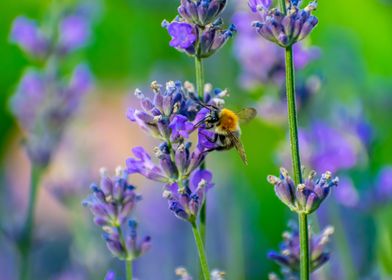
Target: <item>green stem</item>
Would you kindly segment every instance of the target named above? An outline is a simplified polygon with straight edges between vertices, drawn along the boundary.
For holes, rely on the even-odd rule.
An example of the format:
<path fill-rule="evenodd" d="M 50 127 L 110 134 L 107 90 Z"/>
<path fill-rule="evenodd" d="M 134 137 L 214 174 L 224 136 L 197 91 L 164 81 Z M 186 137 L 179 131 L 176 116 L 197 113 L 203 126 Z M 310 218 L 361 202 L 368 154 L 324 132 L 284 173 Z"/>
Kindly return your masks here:
<path fill-rule="evenodd" d="M 285 0 L 280 0 L 279 3 L 281 12 L 284 14 L 286 14 L 287 10 L 286 12 L 286 5 Z"/>
<path fill-rule="evenodd" d="M 129 258 L 129 253 L 127 253 L 127 257 L 125 261 L 126 279 L 127 280 L 132 280 L 132 263 L 133 259 L 131 258 Z M 122 230 L 121 225 L 117 225 L 116 227 L 119 235 L 119 239 L 121 244 L 123 247 L 123 248 L 127 248 L 126 245 L 124 235 Z"/>
<path fill-rule="evenodd" d="M 299 222 L 300 244 L 300 279 L 303 280 L 308 280 L 310 276 L 309 259 L 309 251 L 308 230 L 308 218 L 307 214 L 301 213 L 299 215 L 298 213 Z"/>
<path fill-rule="evenodd" d="M 200 100 L 204 100 L 204 82 L 205 84 L 204 77 L 204 70 L 202 58 L 195 56 L 195 64 L 196 82 L 196 86 L 198 95 Z"/>
<path fill-rule="evenodd" d="M 200 100 L 203 101 L 204 99 L 204 87 L 205 81 L 204 74 L 204 70 L 202 58 L 195 56 L 195 69 L 196 79 L 197 93 Z M 200 232 L 203 243 L 205 246 L 206 238 L 206 209 L 207 199 L 205 199 L 202 205 L 200 213 Z M 200 168 L 201 170 L 205 169 L 205 163 L 204 161 Z"/>
<path fill-rule="evenodd" d="M 202 239 L 200 235 L 199 230 L 197 226 L 196 222 L 191 222 L 193 233 L 198 251 L 201 269 L 203 274 L 204 280 L 210 280 L 210 275 L 207 260 L 203 243 Z"/>
<path fill-rule="evenodd" d="M 126 271 L 126 280 L 132 280 L 133 275 L 132 260 L 127 260 L 125 261 Z"/>
<path fill-rule="evenodd" d="M 286 77 L 286 91 L 287 95 L 288 117 L 290 136 L 290 142 L 294 180 L 296 185 L 301 184 L 302 182 L 301 163 L 300 158 L 298 138 L 298 133 L 295 92 L 295 78 L 292 46 L 285 48 Z M 307 214 L 299 213 L 300 248 L 300 280 L 309 280 L 310 275 L 309 247 Z M 286 5 L 285 0 L 279 0 L 281 12 L 286 14 Z"/>
<path fill-rule="evenodd" d="M 203 242 L 204 246 L 206 246 L 206 221 L 207 203 L 207 197 L 205 197 L 205 198 L 202 205 L 200 212 L 200 232 L 201 238 Z"/>
<path fill-rule="evenodd" d="M 298 139 L 297 114 L 296 111 L 295 88 L 295 82 L 292 47 L 291 46 L 285 49 L 286 73 L 286 90 L 287 94 L 288 116 L 290 139 L 292 162 L 295 184 L 297 185 L 302 183 L 302 178 L 300 157 Z M 300 248 L 300 280 L 308 280 L 310 276 L 309 262 L 309 251 L 308 228 L 307 214 L 299 213 Z"/>
<path fill-rule="evenodd" d="M 294 175 L 294 180 L 296 184 L 302 183 L 301 165 L 300 158 L 298 138 L 297 117 L 296 109 L 295 90 L 295 80 L 294 73 L 293 56 L 292 47 L 288 47 L 285 51 L 286 69 L 286 84 L 287 98 L 288 112 L 288 116 L 290 135 L 290 142 L 292 159 L 292 163 Z"/>
<path fill-rule="evenodd" d="M 32 165 L 31 170 L 31 183 L 30 190 L 29 201 L 26 220 L 23 229 L 19 246 L 21 257 L 20 279 L 25 280 L 29 279 L 30 260 L 29 261 L 34 229 L 35 211 L 39 186 L 40 179 L 42 174 L 42 168 Z"/>

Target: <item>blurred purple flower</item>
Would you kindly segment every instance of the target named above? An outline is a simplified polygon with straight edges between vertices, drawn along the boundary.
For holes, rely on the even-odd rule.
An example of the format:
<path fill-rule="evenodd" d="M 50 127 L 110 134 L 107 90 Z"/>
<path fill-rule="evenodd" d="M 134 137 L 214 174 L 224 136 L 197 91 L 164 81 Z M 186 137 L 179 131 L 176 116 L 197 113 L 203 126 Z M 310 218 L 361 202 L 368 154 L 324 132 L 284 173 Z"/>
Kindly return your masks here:
<path fill-rule="evenodd" d="M 35 21 L 29 19 L 23 16 L 18 16 L 14 21 L 12 25 L 11 38 L 11 42 L 18 44 L 21 48 L 27 52 L 32 55 L 41 57 L 45 55 L 48 50 L 49 44 L 48 40 L 39 29 Z"/>
<path fill-rule="evenodd" d="M 297 5 L 289 5 L 287 9 L 287 14 L 283 14 L 283 11 L 279 11 L 278 9 L 271 9 L 267 11 L 264 10 L 260 11 L 261 21 L 255 21 L 253 25 L 258 33 L 265 39 L 277 44 L 278 45 L 285 48 L 291 46 L 297 42 L 302 40 L 308 36 L 318 22 L 317 18 L 311 14 L 317 7 L 317 3 L 315 1 L 310 3 L 303 9 L 299 9 Z M 250 6 L 252 11 L 254 11 L 254 7 Z"/>
<path fill-rule="evenodd" d="M 104 232 L 103 237 L 108 248 L 114 256 L 122 260 L 134 260 L 147 251 L 150 247 L 150 237 L 145 237 L 141 242 L 137 242 L 137 236 L 136 231 L 137 223 L 131 218 L 137 202 L 141 200 L 141 197 L 135 193 L 135 187 L 129 184 L 127 180 L 129 174 L 121 168 L 116 170 L 116 176 L 113 178 L 109 178 L 105 170 L 101 170 L 101 181 L 99 185 L 92 184 L 91 189 L 92 193 L 87 199 L 83 201 L 83 205 L 89 208 L 94 216 L 94 223 L 102 228 Z M 123 232 L 127 232 L 126 237 Z"/>
<path fill-rule="evenodd" d="M 68 87 L 68 91 L 72 92 L 78 95 L 83 94 L 89 91 L 91 88 L 93 84 L 92 76 L 91 72 L 89 68 L 86 64 L 79 64 L 74 70 Z"/>
<path fill-rule="evenodd" d="M 105 276 L 104 280 L 116 280 L 116 277 L 115 272 L 111 271 L 108 271 L 106 275 Z"/>
<path fill-rule="evenodd" d="M 273 0 L 249 0 L 248 2 L 249 8 L 250 6 L 251 11 L 255 13 L 261 10 L 261 9 L 268 10 L 271 5 L 272 1 Z"/>
<path fill-rule="evenodd" d="M 273 251 L 269 252 L 268 257 L 269 258 L 281 266 L 285 279 L 297 279 L 291 277 L 297 277 L 300 269 L 300 247 L 299 232 L 297 226 L 293 223 L 289 223 L 290 231 L 283 232 L 283 241 L 280 246 L 280 252 Z M 311 234 L 309 230 L 310 260 L 310 268 L 311 272 L 315 271 L 327 262 L 330 258 L 330 254 L 327 249 L 328 244 L 331 236 L 334 232 L 334 227 L 328 226 L 318 235 Z M 278 279 L 270 277 L 269 279 Z"/>
<path fill-rule="evenodd" d="M 89 22 L 87 18 L 77 15 L 70 15 L 62 19 L 60 23 L 59 30 L 59 47 L 62 53 L 67 53 L 74 50 L 84 46 L 87 42 L 90 36 L 90 26 Z"/>
<path fill-rule="evenodd" d="M 17 92 L 14 96 L 12 100 L 12 110 L 22 124 L 26 129 L 33 129 L 34 121 L 37 117 L 39 107 L 37 105 L 42 103 L 45 98 L 46 92 L 45 94 L 46 87 L 43 75 L 37 71 L 32 70 L 28 70 L 24 75 L 21 80 L 18 87 Z"/>
<path fill-rule="evenodd" d="M 380 171 L 377 177 L 376 184 L 376 190 L 377 196 L 379 201 L 388 201 L 392 199 L 392 166 L 384 166 Z"/>
<path fill-rule="evenodd" d="M 317 170 L 331 170 L 331 172 L 336 172 L 340 170 L 348 169 L 353 167 L 358 163 L 360 148 L 360 141 L 357 136 L 331 126 L 324 122 L 320 121 L 315 121 L 308 130 L 300 129 L 299 136 L 299 141 L 302 148 L 302 154 L 306 164 Z"/>
<path fill-rule="evenodd" d="M 31 160 L 35 163 L 41 166 L 46 166 L 49 162 L 52 154 L 57 147 L 60 141 L 66 126 L 80 104 L 84 95 L 89 89 L 91 85 L 91 76 L 86 65 L 77 66 L 68 85 L 59 77 L 54 78 L 49 73 L 32 70 L 28 70 L 21 80 L 16 92 L 11 99 L 11 110 L 18 119 L 27 134 L 26 145 Z"/>
<path fill-rule="evenodd" d="M 360 200 L 359 194 L 355 187 L 353 182 L 350 178 L 346 177 L 343 177 L 339 178 L 339 188 L 336 188 L 334 195 L 337 201 L 342 205 L 346 207 L 356 207 L 358 204 Z"/>
<path fill-rule="evenodd" d="M 316 172 L 312 171 L 309 174 L 302 184 L 295 186 L 294 182 L 289 175 L 286 169 L 281 168 L 279 177 L 270 175 L 267 179 L 270 184 L 274 185 L 274 189 L 277 196 L 281 201 L 293 211 L 300 213 L 310 214 L 318 209 L 321 204 L 327 197 L 331 191 L 331 188 L 336 187 L 339 181 L 337 177 L 333 178 L 331 173 L 327 171 L 326 173 L 322 174 L 320 178 L 316 178 Z"/>
<path fill-rule="evenodd" d="M 221 14 L 226 6 L 227 0 L 196 0 L 198 1 L 190 0 L 181 0 L 181 4 L 178 9 L 178 12 L 182 18 L 184 18 L 187 22 L 195 24 L 203 27 L 215 21 Z"/>

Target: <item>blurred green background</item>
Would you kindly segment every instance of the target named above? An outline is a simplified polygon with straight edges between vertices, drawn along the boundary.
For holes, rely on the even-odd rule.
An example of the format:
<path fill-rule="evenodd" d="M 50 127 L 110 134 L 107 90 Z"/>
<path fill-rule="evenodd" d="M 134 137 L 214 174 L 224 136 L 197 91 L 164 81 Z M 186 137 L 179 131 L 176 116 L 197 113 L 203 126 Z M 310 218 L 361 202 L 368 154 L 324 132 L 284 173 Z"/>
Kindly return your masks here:
<path fill-rule="evenodd" d="M 359 100 L 364 103 L 364 112 L 376 131 L 377 141 L 369 157 L 368 165 L 360 167 L 350 173 L 357 182 L 368 176 L 375 176 L 379 167 L 392 162 L 392 133 L 390 121 L 392 104 L 392 35 L 392 2 L 385 0 L 356 1 L 320 0 L 316 14 L 320 23 L 311 36 L 312 43 L 322 49 L 322 57 L 300 74 L 320 73 L 324 80 L 322 92 L 317 98 L 316 104 L 322 108 L 319 112 L 321 119 L 328 114 L 334 104 L 344 104 L 348 106 Z M 214 195 L 213 210 L 209 220 L 213 228 L 208 238 L 211 267 L 217 267 L 227 272 L 229 279 L 266 279 L 269 272 L 279 268 L 265 257 L 268 250 L 277 249 L 288 220 L 292 215 L 276 198 L 271 187 L 265 182 L 266 175 L 277 173 L 276 152 L 279 142 L 284 141 L 286 136 L 286 128 L 273 126 L 261 121 L 256 121 L 243 128 L 243 141 L 249 157 L 249 167 L 244 168 L 234 152 L 214 155 L 208 165 L 217 174 L 216 183 L 219 187 Z M 169 47 L 167 31 L 160 27 L 162 19 L 173 19 L 179 2 L 175 0 L 112 0 L 103 2 L 101 16 L 94 27 L 92 43 L 82 52 L 77 53 L 73 59 L 86 60 L 91 67 L 97 83 L 95 94 L 100 101 L 118 97 L 126 100 L 135 87 L 147 88 L 151 81 L 180 80 L 194 80 L 193 60 Z M 0 202 L 5 202 L 0 208 L 2 221 L 15 210 L 4 206 L 11 193 L 9 189 L 19 187 L 8 185 L 5 172 L 13 151 L 10 147 L 19 131 L 17 124 L 9 112 L 9 98 L 13 93 L 24 69 L 29 63 L 18 47 L 8 42 L 12 19 L 21 14 L 37 19 L 44 18 L 52 1 L 19 0 L 15 1 L 0 1 L 0 113 L 1 149 L 0 153 L 2 178 Z M 261 93 L 250 94 L 238 86 L 239 66 L 233 56 L 232 42 L 205 64 L 207 81 L 221 88 L 230 88 L 231 95 L 228 106 L 237 108 L 254 103 Z M 392 246 L 390 213 L 392 209 L 387 207 L 376 213 L 368 213 L 365 229 L 370 231 L 368 243 L 372 244 L 368 254 L 375 257 L 370 260 L 367 277 L 377 270 L 383 270 L 382 279 L 388 279 L 386 272 L 392 270 L 392 257 L 389 250 L 385 253 L 379 248 Z M 169 275 L 179 265 L 187 265 L 197 272 L 195 263 L 193 246 L 190 242 L 190 252 L 176 254 L 176 249 L 159 252 L 162 258 L 171 259 L 171 266 L 162 270 L 163 279 L 175 279 Z M 40 273 L 44 279 L 61 279 L 53 277 L 67 266 L 62 262 L 68 255 L 54 260 L 53 268 Z M 161 269 L 159 260 L 147 256 L 138 260 L 138 265 L 147 262 L 154 271 Z M 121 106 L 110 111 L 123 118 L 127 104 L 125 100 Z M 235 7 L 234 1 L 229 1 L 225 22 L 229 22 Z M 175 236 L 177 227 L 183 227 L 180 223 L 171 221 L 173 228 L 170 234 Z M 78 216 L 82 210 L 76 202 L 71 212 Z M 103 279 L 104 266 L 96 271 L 96 279 Z M 166 248 L 182 247 L 172 238 Z M 65 244 L 53 243 L 59 246 L 65 251 L 70 241 L 63 237 Z M 307 123 L 309 115 L 300 115 L 300 122 Z M 71 230 L 70 236 L 83 234 L 82 230 Z M 153 236 L 154 243 L 163 242 L 159 235 Z M 98 236 L 93 240 L 101 244 L 98 231 L 92 231 Z M 143 276 L 142 269 L 138 279 L 152 279 Z M 157 189 L 156 200 L 160 195 L 158 187 L 150 186 Z M 338 259 L 340 255 L 336 253 L 331 256 Z M 121 164 L 129 154 L 124 154 L 122 159 Z M 181 229 L 184 234 L 191 234 L 185 229 Z M 339 214 L 344 223 L 345 216 Z M 213 227 L 216 222 L 220 229 Z M 106 165 L 98 161 L 97 165 Z"/>

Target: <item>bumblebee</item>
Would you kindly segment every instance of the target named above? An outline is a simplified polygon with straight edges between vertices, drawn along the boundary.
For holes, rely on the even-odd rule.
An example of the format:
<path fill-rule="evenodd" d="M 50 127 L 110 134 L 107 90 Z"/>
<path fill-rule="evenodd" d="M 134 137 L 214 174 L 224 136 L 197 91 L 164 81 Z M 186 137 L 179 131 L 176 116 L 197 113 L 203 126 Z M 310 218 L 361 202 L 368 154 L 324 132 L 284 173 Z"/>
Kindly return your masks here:
<path fill-rule="evenodd" d="M 195 126 L 196 128 L 203 125 L 207 129 L 214 129 L 214 136 L 210 137 L 204 134 L 208 141 L 215 144 L 216 147 L 210 149 L 205 152 L 209 152 L 214 150 L 221 151 L 229 150 L 235 148 L 246 166 L 248 163 L 244 147 L 240 140 L 241 131 L 240 127 L 240 123 L 245 123 L 255 118 L 257 111 L 253 108 L 246 108 L 236 113 L 226 108 L 221 109 L 215 106 L 202 104 L 203 107 L 209 109 L 209 113 L 199 122 Z"/>

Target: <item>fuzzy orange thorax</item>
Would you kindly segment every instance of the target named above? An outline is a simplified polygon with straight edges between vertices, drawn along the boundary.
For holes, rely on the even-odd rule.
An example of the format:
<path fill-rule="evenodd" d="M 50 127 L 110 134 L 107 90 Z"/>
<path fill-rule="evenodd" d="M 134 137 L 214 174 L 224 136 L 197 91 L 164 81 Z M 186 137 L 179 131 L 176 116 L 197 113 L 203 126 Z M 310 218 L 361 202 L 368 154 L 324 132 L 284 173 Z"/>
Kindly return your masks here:
<path fill-rule="evenodd" d="M 239 129 L 238 125 L 239 123 L 239 119 L 237 115 L 232 111 L 224 108 L 224 109 L 221 110 L 220 115 L 220 123 L 219 128 L 225 131 L 235 131 Z"/>

